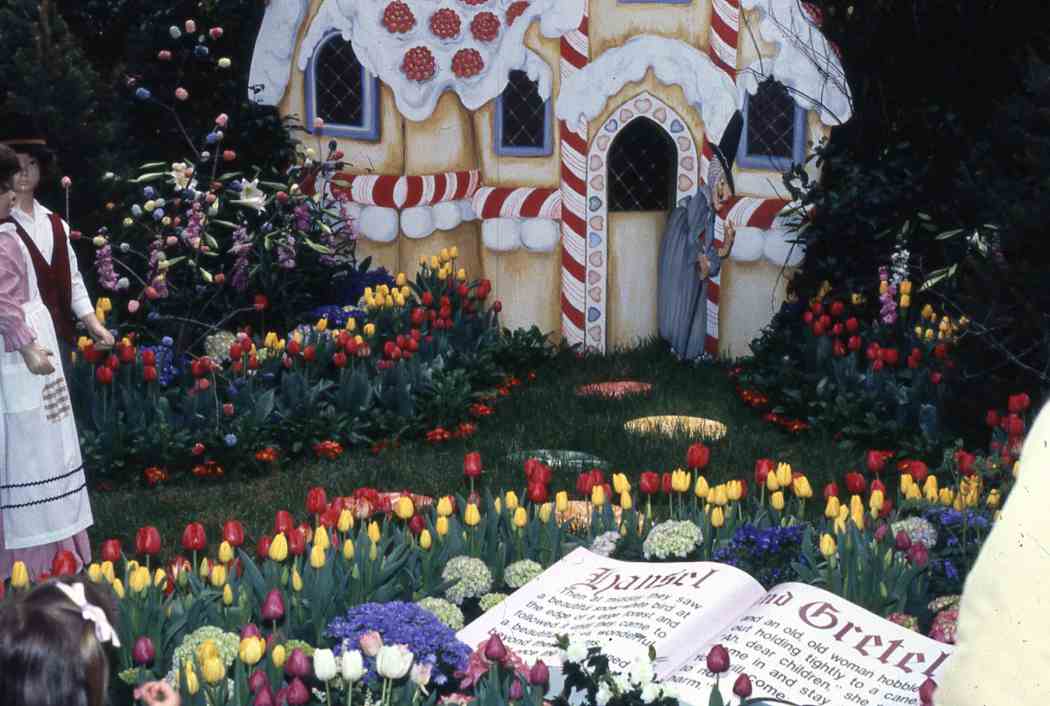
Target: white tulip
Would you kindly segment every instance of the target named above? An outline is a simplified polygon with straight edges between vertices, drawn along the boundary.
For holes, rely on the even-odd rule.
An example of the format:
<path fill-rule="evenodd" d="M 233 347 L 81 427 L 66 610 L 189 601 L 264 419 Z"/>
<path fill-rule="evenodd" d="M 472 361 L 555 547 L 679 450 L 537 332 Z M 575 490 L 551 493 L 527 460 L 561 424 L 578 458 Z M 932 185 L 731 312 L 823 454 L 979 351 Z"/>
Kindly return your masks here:
<path fill-rule="evenodd" d="M 585 644 L 572 639 L 570 639 L 569 643 L 565 650 L 564 656 L 569 662 L 579 663 L 583 662 L 587 655 L 588 650 Z"/>
<path fill-rule="evenodd" d="M 613 694 L 608 685 L 603 682 L 600 686 L 596 694 L 596 700 L 597 706 L 605 706 L 610 700 Z"/>
<path fill-rule="evenodd" d="M 401 679 L 408 673 L 413 661 L 413 655 L 404 644 L 397 645 L 384 645 L 379 651 L 376 657 L 376 670 L 381 677 L 394 680 Z"/>
<path fill-rule="evenodd" d="M 354 683 L 362 678 L 366 672 L 363 662 L 363 658 L 361 652 L 357 649 L 344 651 L 341 656 L 341 672 L 343 679 L 350 683 Z"/>
<path fill-rule="evenodd" d="M 333 652 L 329 649 L 316 649 L 313 656 L 314 671 L 316 676 L 320 681 L 325 682 L 329 681 L 335 677 L 339 671 Z"/>

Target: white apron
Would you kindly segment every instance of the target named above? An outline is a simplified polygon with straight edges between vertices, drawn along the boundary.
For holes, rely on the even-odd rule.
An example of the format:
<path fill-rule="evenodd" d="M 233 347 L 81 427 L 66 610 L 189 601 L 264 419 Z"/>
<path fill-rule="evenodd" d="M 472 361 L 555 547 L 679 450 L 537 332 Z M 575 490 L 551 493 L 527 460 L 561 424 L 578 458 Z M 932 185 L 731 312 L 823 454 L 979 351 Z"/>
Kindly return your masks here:
<path fill-rule="evenodd" d="M 20 238 L 16 238 L 26 264 L 29 300 L 23 307 L 27 325 L 35 334 L 37 343 L 55 354 L 52 360 L 55 372 L 46 376 L 31 374 L 19 352 L 0 352 L 0 512 L 3 524 L 4 549 L 23 549 L 59 541 L 73 536 L 93 524 L 77 433 L 61 362 L 58 343 L 50 315 L 40 298 L 35 272 L 28 251 Z"/>

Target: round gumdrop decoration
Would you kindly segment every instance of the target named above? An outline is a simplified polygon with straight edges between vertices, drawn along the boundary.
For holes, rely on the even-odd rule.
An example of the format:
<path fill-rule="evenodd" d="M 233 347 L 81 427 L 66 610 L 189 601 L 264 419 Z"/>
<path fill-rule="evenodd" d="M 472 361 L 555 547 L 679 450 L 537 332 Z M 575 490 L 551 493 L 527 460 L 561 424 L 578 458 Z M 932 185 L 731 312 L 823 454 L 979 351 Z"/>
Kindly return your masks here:
<path fill-rule="evenodd" d="M 422 82 L 428 80 L 434 76 L 436 69 L 436 62 L 434 56 L 426 46 L 418 46 L 410 49 L 405 53 L 401 68 L 402 72 L 411 80 Z"/>
<path fill-rule="evenodd" d="M 506 11 L 506 19 L 508 26 L 513 25 L 514 21 L 525 12 L 530 3 L 525 0 L 518 0 L 510 5 Z"/>
<path fill-rule="evenodd" d="M 464 78 L 468 78 L 478 74 L 484 69 L 484 62 L 479 52 L 474 49 L 459 49 L 452 58 L 452 71 L 457 77 Z"/>
<path fill-rule="evenodd" d="M 500 22 L 497 16 L 491 12 L 485 11 L 477 14 L 471 22 L 470 27 L 472 36 L 476 39 L 483 42 L 488 42 L 494 40 L 499 35 Z"/>
<path fill-rule="evenodd" d="M 387 5 L 383 12 L 382 23 L 390 33 L 405 33 L 411 30 L 416 24 L 416 20 L 410 8 L 406 3 L 399 0 L 395 0 Z"/>

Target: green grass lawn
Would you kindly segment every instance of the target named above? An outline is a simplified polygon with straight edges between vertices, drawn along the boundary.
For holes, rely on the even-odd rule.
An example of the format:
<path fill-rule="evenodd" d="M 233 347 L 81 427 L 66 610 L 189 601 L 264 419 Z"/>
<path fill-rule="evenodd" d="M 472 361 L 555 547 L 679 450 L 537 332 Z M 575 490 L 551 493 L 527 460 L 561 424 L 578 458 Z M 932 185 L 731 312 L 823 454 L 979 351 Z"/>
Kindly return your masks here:
<path fill-rule="evenodd" d="M 755 459 L 765 456 L 788 462 L 809 476 L 816 495 L 826 481 L 857 465 L 857 453 L 838 449 L 830 437 L 833 431 L 812 430 L 796 437 L 766 422 L 739 401 L 724 366 L 677 363 L 663 344 L 655 344 L 606 356 L 581 359 L 565 354 L 537 372 L 537 379 L 514 389 L 511 396 L 497 401 L 495 414 L 481 420 L 474 438 L 435 445 L 413 440 L 375 456 L 366 448 L 353 448 L 336 462 L 303 461 L 284 465 L 279 473 L 205 480 L 188 477 L 157 488 L 129 488 L 91 495 L 96 522 L 90 532 L 94 545 L 111 536 L 133 542 L 135 530 L 146 523 L 158 526 L 167 550 L 175 549 L 187 521 L 203 521 L 215 545 L 221 523 L 228 518 L 239 518 L 254 536 L 271 528 L 274 510 L 287 509 L 303 517 L 306 492 L 313 485 L 325 486 L 329 496 L 349 494 L 359 486 L 437 494 L 465 491 L 461 462 L 466 451 L 480 451 L 484 464 L 483 486 L 495 490 L 524 488 L 521 462 L 510 457 L 529 449 L 566 449 L 587 452 L 608 461 L 610 470 L 627 472 L 633 483 L 643 470 L 668 471 L 684 465 L 686 448 L 696 439 L 637 435 L 624 432 L 623 422 L 636 417 L 663 414 L 685 414 L 717 419 L 727 424 L 728 432 L 724 439 L 710 443 L 712 454 L 707 474 L 712 481 L 751 476 Z M 653 383 L 652 395 L 618 400 L 584 399 L 573 395 L 577 385 L 615 379 L 634 379 Z M 576 470 L 555 470 L 553 490 L 574 489 Z"/>

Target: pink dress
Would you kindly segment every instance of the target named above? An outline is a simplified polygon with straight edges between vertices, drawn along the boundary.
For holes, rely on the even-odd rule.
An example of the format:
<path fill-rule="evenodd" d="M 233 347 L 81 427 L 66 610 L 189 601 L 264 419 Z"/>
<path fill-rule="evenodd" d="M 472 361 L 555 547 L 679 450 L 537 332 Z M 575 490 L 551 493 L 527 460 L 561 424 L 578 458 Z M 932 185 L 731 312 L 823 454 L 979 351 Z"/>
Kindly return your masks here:
<path fill-rule="evenodd" d="M 17 350 L 35 340 L 57 354 L 58 350 L 52 323 L 37 293 L 34 272 L 28 264 L 27 250 L 10 224 L 0 224 L 0 336 L 4 344 L 0 357 L 0 581 L 9 578 L 15 560 L 24 562 L 32 579 L 50 570 L 55 554 L 64 549 L 74 553 L 79 568 L 90 561 L 91 555 L 86 528 L 93 524 L 78 443 L 60 362 L 54 359 L 56 371 L 47 376 L 31 375 Z"/>

